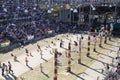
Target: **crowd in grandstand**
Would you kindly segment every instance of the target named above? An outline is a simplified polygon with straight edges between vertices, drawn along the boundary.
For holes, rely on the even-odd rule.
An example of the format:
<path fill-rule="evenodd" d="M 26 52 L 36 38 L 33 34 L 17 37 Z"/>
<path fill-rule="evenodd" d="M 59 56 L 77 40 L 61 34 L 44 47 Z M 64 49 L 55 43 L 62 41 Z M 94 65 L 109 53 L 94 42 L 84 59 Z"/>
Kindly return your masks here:
<path fill-rule="evenodd" d="M 12 42 L 16 41 L 20 41 L 27 40 L 28 37 L 30 40 L 31 36 L 33 38 L 35 33 L 37 35 L 41 36 L 39 35 L 44 35 L 46 31 L 50 28 L 48 27 L 44 27 L 47 26 L 43 24 L 42 21 L 32 21 L 28 20 L 30 21 L 27 23 L 25 23 L 27 22 L 23 23 L 24 21 L 22 23 L 22 19 L 24 20 L 25 17 L 26 19 L 26 17 L 30 19 L 42 18 L 41 17 L 43 14 L 44 16 L 44 11 L 42 11 L 36 4 L 28 3 L 32 5 L 26 5 L 26 3 L 22 3 L 19 5 L 16 3 L 14 3 L 16 2 L 11 0 L 3 1 L 4 0 L 0 1 L 0 19 L 1 23 L 0 30 L 0 42 L 1 42 L 8 39 L 9 40 Z M 18 19 L 21 19 L 22 24 L 20 23 L 14 23 L 12 22 L 16 22 L 14 21 Z M 10 22 L 8 21 L 11 20 Z"/>
<path fill-rule="evenodd" d="M 40 9 L 40 7 L 36 4 L 29 3 L 29 5 L 25 3 L 20 3 L 22 4 L 16 3 L 14 2 L 16 1 L 8 0 L 6 1 L 0 1 L 0 23 L 1 21 L 0 30 L 0 42 L 8 40 L 12 43 L 16 42 L 20 42 L 24 43 L 23 42 L 37 37 L 41 37 L 46 35 L 50 31 L 58 33 L 59 32 L 70 31 L 77 28 L 77 26 L 72 26 L 68 24 L 58 23 L 56 24 L 54 20 L 42 18 L 44 16 L 47 14 L 47 11 Z M 80 26 L 81 30 L 85 28 L 87 29 L 86 24 L 85 24 L 83 28 L 81 27 Z M 28 18 L 27 21 L 24 21 L 24 18 Z M 20 21 L 20 23 L 18 22 L 16 21 Z"/>
<path fill-rule="evenodd" d="M 0 19 L 6 19 L 11 18 L 15 17 L 13 18 L 24 17 L 28 16 L 26 17 L 30 16 L 29 17 L 37 16 L 41 14 L 41 11 L 39 10 L 41 10 L 39 6 L 38 8 L 38 5 L 31 3 L 28 4 L 24 3 L 17 3 L 17 0 L 16 2 L 12 0 L 6 0 L 8 1 L 1 0 L 0 3 Z"/>

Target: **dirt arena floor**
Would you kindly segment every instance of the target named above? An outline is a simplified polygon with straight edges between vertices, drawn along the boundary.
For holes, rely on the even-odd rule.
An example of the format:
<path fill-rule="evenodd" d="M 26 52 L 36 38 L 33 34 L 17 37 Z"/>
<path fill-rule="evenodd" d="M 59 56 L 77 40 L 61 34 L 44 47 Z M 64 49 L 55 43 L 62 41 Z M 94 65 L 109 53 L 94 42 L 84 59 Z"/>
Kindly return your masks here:
<path fill-rule="evenodd" d="M 67 50 L 63 51 L 62 54 L 62 64 L 58 66 L 58 80 L 76 80 L 78 79 L 80 74 L 84 73 L 84 71 L 89 67 L 85 67 L 88 66 L 90 67 L 96 60 L 96 59 L 100 58 L 100 56 L 105 54 L 106 52 L 111 46 L 112 45 L 116 42 L 119 41 L 119 38 L 112 38 L 112 41 L 110 41 L 108 40 L 107 44 L 104 44 L 104 37 L 103 40 L 102 44 L 103 48 L 101 48 L 98 46 L 99 44 L 99 37 L 97 37 L 97 44 L 96 50 L 98 51 L 94 52 L 93 50 L 93 46 L 94 42 L 91 42 L 91 47 L 90 45 L 91 50 L 90 51 L 90 56 L 95 59 L 92 59 L 86 56 L 87 52 L 88 43 L 87 36 L 85 40 L 84 39 L 84 44 L 82 48 L 81 60 L 82 62 L 83 63 L 87 65 L 85 66 L 81 64 L 78 64 L 79 54 L 75 52 L 72 51 L 71 56 L 71 68 L 72 72 L 71 73 L 67 72 L 68 62 L 68 57 L 66 55 Z M 38 64 L 35 68 L 34 66 L 33 70 L 29 70 L 18 76 L 18 80 L 22 80 L 24 78 L 26 80 L 53 80 L 54 74 L 54 58 L 52 57 L 48 60 L 43 62 L 42 65 L 42 70 L 41 72 L 40 64 Z M 56 42 L 62 39 L 66 38 L 67 35 L 69 35 L 69 36 L 73 43 L 75 37 L 77 37 L 77 35 L 81 36 L 79 35 L 81 34 L 70 34 L 66 33 L 68 34 L 64 34 L 57 35 L 54 37 L 44 39 L 37 42 L 33 44 L 30 44 L 26 46 L 23 49 L 22 47 L 20 48 L 14 49 L 13 51 L 3 54 L 2 52 L 0 55 L 0 61 L 5 62 L 3 61 L 7 61 L 13 59 L 10 55 L 12 53 L 17 56 L 26 55 L 24 54 L 25 52 L 25 48 L 26 48 L 30 51 L 36 50 L 37 48 L 36 44 L 40 44 L 41 47 L 50 45 L 52 41 L 55 42 Z M 72 50 L 73 48 L 73 44 L 72 45 Z M 67 45 L 69 44 L 65 44 L 63 45 Z M 52 55 L 54 55 L 53 53 Z M 2 80 L 1 78 L 0 80 Z"/>

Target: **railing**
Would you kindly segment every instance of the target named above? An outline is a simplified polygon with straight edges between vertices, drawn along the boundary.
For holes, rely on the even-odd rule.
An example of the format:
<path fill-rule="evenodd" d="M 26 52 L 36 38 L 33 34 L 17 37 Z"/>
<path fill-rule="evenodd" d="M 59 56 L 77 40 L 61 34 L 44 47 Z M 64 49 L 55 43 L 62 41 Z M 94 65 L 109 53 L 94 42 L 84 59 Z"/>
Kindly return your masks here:
<path fill-rule="evenodd" d="M 54 31 L 53 33 L 49 34 L 45 34 L 44 36 L 38 36 L 33 39 L 29 40 L 25 40 L 21 42 L 23 42 L 23 45 L 21 45 L 21 43 L 20 42 L 16 42 L 5 47 L 0 47 L 0 52 L 1 52 L 5 53 L 12 50 L 16 48 L 20 48 L 19 47 L 27 45 L 30 43 L 33 43 L 39 40 L 46 38 L 51 37 L 55 35 Z"/>

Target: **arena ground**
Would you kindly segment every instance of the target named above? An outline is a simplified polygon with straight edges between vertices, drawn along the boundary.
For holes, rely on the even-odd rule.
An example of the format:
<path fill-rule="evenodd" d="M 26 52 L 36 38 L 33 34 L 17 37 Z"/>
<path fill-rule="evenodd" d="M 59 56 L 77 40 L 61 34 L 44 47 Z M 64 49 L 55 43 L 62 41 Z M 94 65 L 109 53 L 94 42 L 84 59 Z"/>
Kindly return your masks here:
<path fill-rule="evenodd" d="M 111 65 L 112 63 L 112 58 L 109 59 L 105 57 L 111 57 L 115 58 L 116 57 L 116 53 L 115 55 L 108 55 L 109 52 L 112 51 L 115 53 L 117 52 L 118 48 L 119 45 L 115 43 L 119 42 L 119 38 L 112 38 L 112 42 L 108 40 L 107 44 L 104 44 L 104 37 L 103 39 L 102 48 L 99 47 L 99 37 L 97 37 L 97 43 L 96 52 L 93 51 L 93 45 L 94 43 L 92 38 L 91 36 L 90 57 L 88 57 L 86 56 L 87 52 L 87 44 L 88 40 L 87 39 L 87 35 L 83 34 L 84 38 L 82 47 L 82 51 L 81 58 L 82 64 L 78 64 L 79 53 L 73 52 L 73 42 L 75 41 L 79 42 L 77 39 L 78 36 L 78 40 L 81 36 L 81 34 L 73 34 L 65 33 L 67 34 L 63 34 L 57 35 L 54 37 L 44 39 L 37 42 L 38 43 L 31 44 L 28 45 L 20 48 L 15 49 L 12 51 L 5 54 L 0 53 L 0 61 L 1 61 L 7 64 L 7 61 L 11 61 L 12 65 L 12 68 L 14 72 L 14 74 L 10 74 L 7 76 L 1 76 L 1 68 L 0 71 L 0 80 L 4 79 L 7 80 L 14 80 L 14 78 L 18 78 L 16 79 L 20 80 L 23 78 L 25 78 L 25 80 L 53 80 L 54 74 L 54 60 L 53 55 L 54 57 L 53 49 L 57 48 L 59 52 L 62 52 L 62 64 L 58 66 L 58 80 L 97 80 L 97 78 L 100 77 L 98 80 L 102 80 L 104 76 L 105 75 L 100 76 L 100 74 L 93 75 L 93 77 L 88 77 L 90 79 L 87 79 L 83 77 L 91 75 L 88 73 L 90 72 L 86 73 L 88 75 L 83 75 L 83 72 L 84 74 L 86 70 L 90 69 L 92 65 L 96 63 L 97 60 L 104 56 L 107 61 L 105 62 Z M 67 72 L 68 63 L 68 59 L 66 56 L 67 49 L 68 47 L 68 43 L 71 39 L 72 44 L 71 63 L 71 67 L 72 71 L 71 73 Z M 39 44 L 41 47 L 43 55 L 41 59 L 40 51 L 39 53 L 37 50 L 37 44 Z M 32 56 L 29 56 L 27 57 L 25 52 L 25 48 L 27 48 L 32 54 Z M 11 52 L 12 53 L 17 56 L 17 62 L 15 62 L 11 56 Z M 65 47 L 61 48 L 59 46 L 61 39 L 64 41 L 64 46 Z M 29 58 L 28 59 L 29 63 L 28 61 L 29 66 L 26 66 L 25 63 L 25 57 Z M 42 63 L 42 70 L 41 72 L 40 63 Z M 102 66 L 103 70 L 106 67 Z M 98 73 L 102 71 L 100 71 L 98 70 Z M 92 69 L 92 70 L 96 71 L 93 69 Z M 102 73 L 105 74 L 105 72 Z M 96 67 L 97 69 L 97 64 Z M 51 43 L 52 42 L 54 43 Z M 104 63 L 104 60 L 103 61 Z M 111 67 L 112 69 L 112 66 Z"/>

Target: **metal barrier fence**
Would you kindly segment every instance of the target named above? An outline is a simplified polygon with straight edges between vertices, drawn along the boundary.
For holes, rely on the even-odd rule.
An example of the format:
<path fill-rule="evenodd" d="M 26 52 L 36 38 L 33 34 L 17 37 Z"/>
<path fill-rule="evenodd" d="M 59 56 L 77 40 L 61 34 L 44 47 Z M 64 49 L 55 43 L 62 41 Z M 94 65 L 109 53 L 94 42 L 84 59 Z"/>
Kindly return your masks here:
<path fill-rule="evenodd" d="M 33 39 L 29 40 L 25 40 L 21 42 L 23 43 L 22 46 L 20 42 L 16 42 L 5 47 L 0 47 L 0 53 L 5 53 L 10 51 L 16 48 L 20 48 L 19 47 L 27 45 L 31 43 L 35 43 L 36 41 L 41 40 L 45 38 L 47 38 L 55 36 L 57 34 L 54 32 L 50 34 L 46 34 L 43 36 L 38 36 Z"/>
<path fill-rule="evenodd" d="M 52 37 L 58 34 L 68 33 L 66 31 L 64 32 L 56 33 L 54 32 L 50 34 L 45 34 L 44 36 L 40 36 L 33 38 L 35 39 L 22 41 L 24 45 L 22 46 L 28 45 L 30 43 L 34 43 L 39 40 L 43 40 L 41 39 Z M 22 47 L 21 46 L 20 42 L 17 42 L 13 44 L 8 45 L 10 46 L 5 47 L 1 48 L 3 47 L 0 47 L 0 52 L 5 53 L 10 51 L 16 48 Z M 75 33 L 84 34 L 88 34 L 88 33 L 88 31 L 82 31 L 74 30 L 69 32 L 70 33 Z M 92 34 L 94 32 L 89 32 L 90 33 Z"/>
<path fill-rule="evenodd" d="M 10 46 L 4 47 L 0 47 L 0 53 L 5 53 L 10 51 L 16 48 L 20 48 L 19 47 L 27 45 L 30 43 L 34 43 L 39 40 L 43 40 L 41 39 L 52 37 L 59 34 L 68 33 L 68 32 L 65 31 L 65 32 L 56 33 L 54 32 L 50 34 L 48 34 L 48 33 L 43 36 L 39 36 L 34 38 L 35 39 L 22 41 L 23 43 L 23 45 L 20 44 L 22 43 L 18 42 L 17 42 L 13 44 L 8 45 Z M 69 33 L 71 33 L 75 34 L 73 33 L 82 34 L 89 34 L 87 33 L 93 34 L 95 32 L 84 31 L 72 30 L 74 31 L 69 31 Z"/>
<path fill-rule="evenodd" d="M 16 42 L 5 47 L 0 47 L 0 51 L 1 53 L 5 53 L 10 51 L 16 48 L 20 48 L 19 47 L 27 45 L 30 43 L 33 43 L 39 40 L 46 38 L 51 37 L 55 35 L 54 33 L 50 34 L 47 34 L 43 36 L 39 36 L 34 38 L 35 39 L 21 41 L 17 42 Z M 21 44 L 22 41 L 22 45 Z"/>

